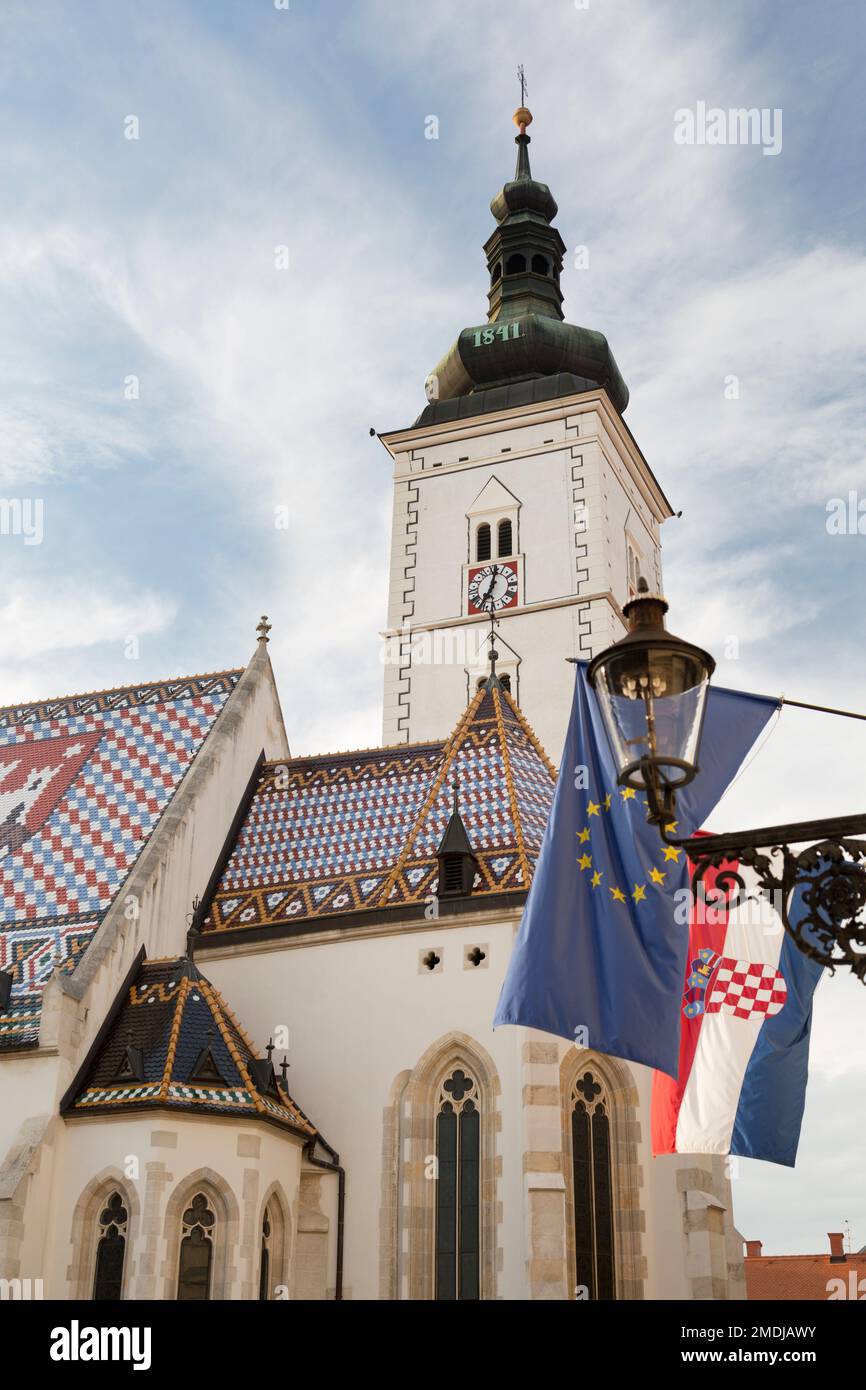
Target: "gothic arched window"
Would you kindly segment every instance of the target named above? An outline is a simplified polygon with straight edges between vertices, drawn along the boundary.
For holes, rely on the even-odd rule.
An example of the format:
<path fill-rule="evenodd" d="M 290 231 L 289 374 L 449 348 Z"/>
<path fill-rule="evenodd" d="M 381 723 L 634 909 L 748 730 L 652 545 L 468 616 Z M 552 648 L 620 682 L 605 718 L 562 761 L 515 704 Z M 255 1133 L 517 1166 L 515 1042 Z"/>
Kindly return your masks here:
<path fill-rule="evenodd" d="M 477 527 L 476 540 L 476 561 L 486 561 L 490 559 L 491 555 L 491 531 L 490 524 L 483 523 Z"/>
<path fill-rule="evenodd" d="M 259 1301 L 267 1301 L 270 1297 L 270 1274 L 272 1231 L 272 1223 L 269 1209 L 267 1206 L 263 1214 L 261 1234 L 260 1253 L 260 1270 Z"/>
<path fill-rule="evenodd" d="M 194 1197 L 190 1206 L 184 1211 L 182 1219 L 182 1237 L 180 1251 L 177 1299 L 184 1301 L 206 1301 L 210 1299 L 215 1217 L 207 1198 L 203 1192 L 198 1192 Z"/>
<path fill-rule="evenodd" d="M 517 253 L 509 257 L 505 265 L 505 275 L 525 272 L 526 268 L 526 259 L 524 255 Z"/>
<path fill-rule="evenodd" d="M 440 1300 L 476 1300 L 480 1298 L 480 1117 L 478 1084 L 459 1066 L 444 1081 L 440 1091 L 436 1119 L 436 1151 L 438 1178 L 436 1190 L 435 1237 L 435 1299 Z"/>
<path fill-rule="evenodd" d="M 498 557 L 509 557 L 512 553 L 512 546 L 513 542 L 512 529 L 512 523 L 510 519 L 502 519 L 498 525 Z"/>
<path fill-rule="evenodd" d="M 615 1296 L 615 1277 L 612 1178 L 609 1101 L 603 1081 L 588 1069 L 576 1078 L 571 1097 L 571 1113 L 576 1279 L 577 1284 L 586 1288 L 591 1300 L 613 1300 Z"/>
<path fill-rule="evenodd" d="M 531 264 L 532 271 L 538 274 L 546 276 L 548 273 L 548 263 L 546 259 L 543 255 L 537 254 L 533 256 Z"/>
<path fill-rule="evenodd" d="M 125 1254 L 128 1213 L 120 1193 L 115 1190 L 99 1215 L 99 1235 L 96 1254 L 93 1293 L 93 1301 L 120 1300 L 122 1296 L 123 1271 Z"/>

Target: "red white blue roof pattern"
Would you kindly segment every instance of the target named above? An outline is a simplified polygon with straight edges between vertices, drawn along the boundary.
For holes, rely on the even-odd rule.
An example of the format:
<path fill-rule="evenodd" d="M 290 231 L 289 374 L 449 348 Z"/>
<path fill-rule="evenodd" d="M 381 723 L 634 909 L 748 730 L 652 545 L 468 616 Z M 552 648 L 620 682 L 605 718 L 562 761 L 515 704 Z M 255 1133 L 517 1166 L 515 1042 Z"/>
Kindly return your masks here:
<path fill-rule="evenodd" d="M 294 922 L 421 902 L 435 892 L 437 880 L 436 852 L 452 812 L 452 783 L 457 780 L 459 810 L 479 865 L 473 896 L 528 889 L 553 797 L 555 772 L 510 695 L 496 682 L 478 692 L 448 742 L 417 744 L 264 764 L 244 820 L 207 908 L 202 930 L 216 934 L 254 928 L 287 926 Z"/>
<path fill-rule="evenodd" d="M 0 709 L 0 968 L 14 975 L 9 1011 L 0 1017 L 0 1047 L 31 1045 L 37 1042 L 42 988 L 56 967 L 71 973 L 242 673 L 238 670 Z"/>

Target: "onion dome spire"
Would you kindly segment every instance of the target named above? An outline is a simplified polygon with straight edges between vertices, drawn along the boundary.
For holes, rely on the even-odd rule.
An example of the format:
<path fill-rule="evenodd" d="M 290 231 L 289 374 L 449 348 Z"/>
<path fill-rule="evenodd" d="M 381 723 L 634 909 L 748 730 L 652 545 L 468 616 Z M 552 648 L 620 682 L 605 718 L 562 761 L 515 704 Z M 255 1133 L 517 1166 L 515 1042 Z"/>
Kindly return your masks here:
<path fill-rule="evenodd" d="M 465 328 L 429 375 L 425 384 L 429 403 L 415 424 L 432 424 L 603 388 L 617 411 L 624 412 L 629 394 L 604 334 L 564 322 L 560 277 L 566 248 L 558 229 L 552 225 L 558 206 L 548 186 L 533 177 L 529 155 L 531 112 L 522 101 L 513 118 L 518 128 L 516 173 L 493 198 L 490 207 L 497 224 L 484 246 L 490 278 L 487 323 Z"/>

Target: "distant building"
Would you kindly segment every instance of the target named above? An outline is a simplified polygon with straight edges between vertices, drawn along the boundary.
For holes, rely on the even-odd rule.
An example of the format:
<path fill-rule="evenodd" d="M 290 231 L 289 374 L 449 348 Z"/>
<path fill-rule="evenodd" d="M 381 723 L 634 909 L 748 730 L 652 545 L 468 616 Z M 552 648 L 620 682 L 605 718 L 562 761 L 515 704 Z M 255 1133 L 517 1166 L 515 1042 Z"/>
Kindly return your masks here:
<path fill-rule="evenodd" d="M 855 1253 L 844 1252 L 842 1233 L 829 1233 L 830 1254 L 769 1256 L 762 1254 L 762 1242 L 757 1240 L 746 1241 L 745 1274 L 748 1300 L 753 1301 L 791 1300 L 796 1301 L 827 1301 L 851 1299 L 866 1300 L 866 1247 Z"/>

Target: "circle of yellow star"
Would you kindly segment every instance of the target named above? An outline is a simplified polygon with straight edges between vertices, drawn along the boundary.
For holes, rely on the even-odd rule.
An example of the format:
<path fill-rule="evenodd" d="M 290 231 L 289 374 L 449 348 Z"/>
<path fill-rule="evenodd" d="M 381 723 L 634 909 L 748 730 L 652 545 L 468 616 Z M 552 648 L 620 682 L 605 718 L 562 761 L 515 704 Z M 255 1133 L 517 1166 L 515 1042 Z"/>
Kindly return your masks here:
<path fill-rule="evenodd" d="M 636 904 L 645 899 L 646 895 L 646 889 L 645 885 L 634 884 L 634 889 L 631 895 Z"/>
<path fill-rule="evenodd" d="M 589 827 L 575 833 L 577 833 L 578 838 L 581 843 L 585 843 L 590 837 L 590 832 Z"/>
<path fill-rule="evenodd" d="M 610 793 L 605 796 L 604 805 L 605 811 L 610 809 L 612 797 Z"/>
<path fill-rule="evenodd" d="M 652 868 L 648 874 L 655 884 L 661 884 L 665 882 L 666 874 L 657 868 Z"/>
<path fill-rule="evenodd" d="M 618 887 L 614 887 L 609 889 L 614 900 L 618 902 L 625 902 L 625 896 L 622 890 Z"/>
<path fill-rule="evenodd" d="M 676 862 L 679 857 L 680 851 L 678 848 L 671 846 L 666 846 L 663 852 L 665 861 L 669 861 L 672 860 Z"/>
<path fill-rule="evenodd" d="M 582 871 L 583 870 L 588 869 L 592 867 L 592 859 L 590 855 L 584 853 L 577 861 Z"/>
<path fill-rule="evenodd" d="M 600 884 L 603 876 L 603 871 L 594 871 L 592 877 L 591 885 L 593 889 L 597 888 Z"/>
<path fill-rule="evenodd" d="M 636 794 L 635 789 L 627 787 L 620 790 L 624 801 L 635 798 Z"/>
<path fill-rule="evenodd" d="M 600 806 L 590 800 L 587 807 L 587 812 L 589 816 L 598 815 L 600 812 Z"/>

